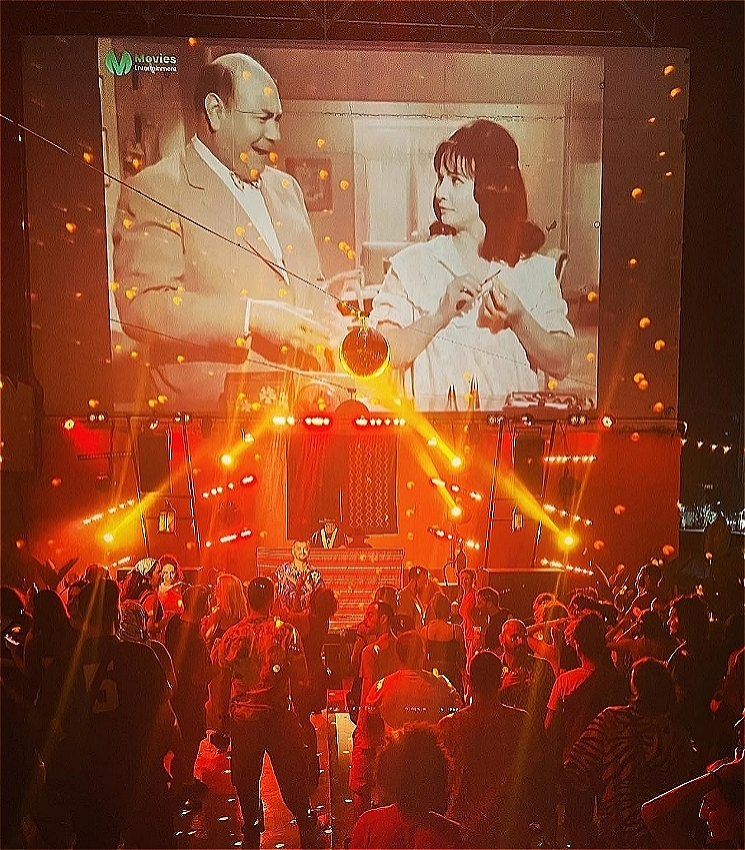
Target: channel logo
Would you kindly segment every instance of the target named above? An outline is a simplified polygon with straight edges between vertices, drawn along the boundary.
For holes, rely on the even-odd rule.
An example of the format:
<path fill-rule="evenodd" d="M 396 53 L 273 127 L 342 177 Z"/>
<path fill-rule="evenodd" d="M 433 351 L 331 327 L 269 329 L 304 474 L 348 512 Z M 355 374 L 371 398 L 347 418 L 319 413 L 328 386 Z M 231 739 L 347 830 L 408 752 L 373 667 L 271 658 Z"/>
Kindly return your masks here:
<path fill-rule="evenodd" d="M 110 49 L 107 53 L 105 60 L 105 66 L 110 73 L 119 76 L 127 75 L 132 69 L 133 65 L 133 60 L 131 54 L 126 50 L 122 52 L 121 56 L 117 58 L 116 53 Z"/>
<path fill-rule="evenodd" d="M 164 72 L 171 73 L 177 71 L 177 56 L 160 53 L 156 54 L 137 53 L 133 56 L 128 50 L 123 50 L 118 57 L 114 49 L 109 49 L 105 58 L 105 66 L 112 75 L 119 76 L 124 76 L 133 71 L 152 73 Z"/>

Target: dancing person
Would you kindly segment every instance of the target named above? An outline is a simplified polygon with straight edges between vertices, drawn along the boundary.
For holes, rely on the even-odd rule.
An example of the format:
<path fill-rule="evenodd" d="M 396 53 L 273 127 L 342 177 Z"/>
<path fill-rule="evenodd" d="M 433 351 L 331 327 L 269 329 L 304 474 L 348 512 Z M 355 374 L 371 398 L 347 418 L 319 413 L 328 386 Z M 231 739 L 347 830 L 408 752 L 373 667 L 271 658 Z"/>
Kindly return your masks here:
<path fill-rule="evenodd" d="M 591 845 L 598 847 L 652 847 L 655 842 L 642 821 L 641 806 L 645 801 L 670 789 L 689 778 L 695 773 L 696 756 L 689 734 L 677 718 L 675 694 L 672 679 L 664 663 L 652 658 L 644 658 L 634 663 L 631 673 L 631 705 L 605 708 L 592 722 L 572 746 L 564 765 L 564 773 L 568 788 L 597 793 L 598 842 Z"/>
<path fill-rule="evenodd" d="M 466 847 L 481 847 L 485 848 L 526 846 L 531 818 L 537 810 L 528 807 L 528 789 L 537 790 L 536 778 L 543 771 L 541 737 L 536 735 L 533 723 L 525 711 L 504 705 L 500 696 L 502 663 L 495 653 L 486 651 L 475 654 L 468 671 L 472 704 L 439 722 L 438 730 L 453 767 L 453 774 L 447 815 L 461 823 Z"/>
<path fill-rule="evenodd" d="M 283 800 L 297 820 L 301 847 L 312 846 L 317 838 L 317 818 L 310 804 L 301 725 L 290 704 L 291 689 L 307 680 L 307 666 L 301 642 L 295 627 L 270 615 L 270 609 L 274 600 L 274 586 L 269 578 L 257 577 L 248 584 L 248 615 L 228 630 L 217 646 L 217 659 L 221 672 L 215 683 L 218 731 L 229 732 L 232 743 L 231 764 L 232 781 L 238 794 L 243 820 L 243 847 L 260 847 L 261 821 L 260 780 L 265 752 L 269 755 Z"/>
<path fill-rule="evenodd" d="M 433 596 L 427 611 L 427 622 L 420 633 L 424 641 L 426 669 L 446 677 L 462 697 L 464 693 L 464 676 L 466 661 L 466 651 L 463 627 L 448 622 L 451 612 L 450 600 L 440 591 Z"/>
<path fill-rule="evenodd" d="M 310 599 L 314 591 L 324 586 L 324 582 L 319 570 L 315 569 L 310 562 L 310 547 L 307 540 L 295 540 L 291 548 L 292 559 L 281 564 L 275 573 L 274 580 L 277 591 L 277 607 L 279 612 L 285 614 L 296 614 L 308 610 Z"/>

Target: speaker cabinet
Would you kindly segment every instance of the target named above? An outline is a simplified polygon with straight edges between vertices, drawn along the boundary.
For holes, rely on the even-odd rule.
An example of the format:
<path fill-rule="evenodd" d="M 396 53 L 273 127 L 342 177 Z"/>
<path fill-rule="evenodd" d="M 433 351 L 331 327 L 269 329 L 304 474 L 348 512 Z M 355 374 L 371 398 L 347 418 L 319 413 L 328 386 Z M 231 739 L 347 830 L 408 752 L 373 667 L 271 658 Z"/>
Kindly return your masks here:
<path fill-rule="evenodd" d="M 148 430 L 138 434 L 137 441 L 138 473 L 140 489 L 142 493 L 155 492 L 170 492 L 171 488 L 170 475 L 170 442 L 167 434 Z"/>
<path fill-rule="evenodd" d="M 543 464 L 542 459 L 544 448 L 543 437 L 538 433 L 527 432 L 516 435 L 514 446 L 514 471 L 515 475 L 526 489 L 537 499 L 541 497 L 543 484 Z"/>

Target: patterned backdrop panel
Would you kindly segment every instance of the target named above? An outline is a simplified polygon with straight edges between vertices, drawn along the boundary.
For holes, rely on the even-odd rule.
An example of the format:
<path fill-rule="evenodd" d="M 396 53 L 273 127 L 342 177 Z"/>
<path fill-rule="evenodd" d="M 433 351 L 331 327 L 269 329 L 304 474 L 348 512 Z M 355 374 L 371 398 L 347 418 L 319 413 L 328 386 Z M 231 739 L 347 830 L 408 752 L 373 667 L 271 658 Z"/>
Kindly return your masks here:
<path fill-rule="evenodd" d="M 349 438 L 347 475 L 342 493 L 342 511 L 346 527 L 351 532 L 358 531 L 373 534 L 398 532 L 396 490 L 397 454 L 397 434 L 384 434 L 368 434 Z"/>

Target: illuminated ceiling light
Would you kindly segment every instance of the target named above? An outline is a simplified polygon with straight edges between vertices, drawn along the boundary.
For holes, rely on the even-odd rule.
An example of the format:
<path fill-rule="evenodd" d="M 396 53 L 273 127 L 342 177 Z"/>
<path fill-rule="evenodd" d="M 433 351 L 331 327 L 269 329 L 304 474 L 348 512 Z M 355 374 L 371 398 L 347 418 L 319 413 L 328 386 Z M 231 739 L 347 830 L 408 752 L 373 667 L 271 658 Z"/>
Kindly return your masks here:
<path fill-rule="evenodd" d="M 446 486 L 446 482 L 442 479 L 434 477 L 430 479 L 432 484 L 435 486 L 440 487 L 444 487 Z"/>
<path fill-rule="evenodd" d="M 628 267 L 630 268 L 634 268 L 638 265 L 638 261 L 636 257 L 631 257 L 627 262 Z"/>
<path fill-rule="evenodd" d="M 614 417 L 610 414 L 605 414 L 601 417 L 600 422 L 601 426 L 607 430 L 609 430 L 614 427 L 616 421 Z"/>
<path fill-rule="evenodd" d="M 457 519 L 462 517 L 463 513 L 463 509 L 460 505 L 456 505 L 452 506 L 450 510 L 450 514 L 452 518 Z"/>
<path fill-rule="evenodd" d="M 113 542 L 114 538 L 113 534 L 109 532 L 110 533 L 106 533 L 103 535 L 103 539 L 106 543 L 110 543 Z"/>
<path fill-rule="evenodd" d="M 149 424 L 149 429 L 152 430 L 156 430 L 159 425 L 159 421 L 156 417 L 156 419 L 151 420 Z"/>
<path fill-rule="evenodd" d="M 383 335 L 376 330 L 368 327 L 363 317 L 360 327 L 350 330 L 344 338 L 339 349 L 339 356 L 342 367 L 350 374 L 358 378 L 369 379 L 377 377 L 384 373 L 390 362 L 390 350 L 387 341 Z"/>
<path fill-rule="evenodd" d="M 658 401 L 654 403 L 653 408 L 653 412 L 657 413 L 661 413 L 664 411 L 665 407 L 664 403 L 660 401 Z"/>
<path fill-rule="evenodd" d="M 460 468 L 463 464 L 463 459 L 456 455 L 451 458 L 450 464 L 454 468 Z"/>
<path fill-rule="evenodd" d="M 521 418 L 521 423 L 529 427 L 533 426 L 535 421 L 533 416 L 529 414 L 524 414 Z"/>
<path fill-rule="evenodd" d="M 74 419 L 70 418 L 64 421 L 63 426 L 64 430 L 70 431 L 75 428 L 76 423 Z"/>
<path fill-rule="evenodd" d="M 283 426 L 288 424 L 287 417 L 279 415 L 277 415 L 272 418 L 272 423 L 276 426 Z"/>
<path fill-rule="evenodd" d="M 189 37 L 188 39 L 188 43 L 190 47 L 194 47 L 198 44 L 198 39 L 194 37 Z"/>
<path fill-rule="evenodd" d="M 559 543 L 562 548 L 567 550 L 573 548 L 578 541 L 577 537 L 573 532 L 569 531 L 562 531 L 559 536 Z"/>
<path fill-rule="evenodd" d="M 315 428 L 328 427 L 331 425 L 331 419 L 327 416 L 307 416 L 302 420 L 306 427 L 311 427 Z"/>
<path fill-rule="evenodd" d="M 700 440 L 698 441 L 697 442 L 697 448 L 701 449 L 704 444 L 704 442 Z"/>
<path fill-rule="evenodd" d="M 665 76 L 669 76 L 671 74 L 675 71 L 675 66 L 671 64 L 664 66 L 663 73 Z"/>
<path fill-rule="evenodd" d="M 249 486 L 254 483 L 256 479 L 254 475 L 249 475 L 242 478 L 240 483 L 244 486 Z"/>
<path fill-rule="evenodd" d="M 651 326 L 651 320 L 649 317 L 645 316 L 640 319 L 639 324 L 640 329 L 645 329 Z"/>
<path fill-rule="evenodd" d="M 631 193 L 631 197 L 636 200 L 642 197 L 643 193 L 643 189 L 637 186 L 632 189 Z"/>
<path fill-rule="evenodd" d="M 669 96 L 672 100 L 682 93 L 682 87 L 675 87 L 670 91 Z"/>
<path fill-rule="evenodd" d="M 231 454 L 225 453 L 221 455 L 220 461 L 222 465 L 227 467 L 232 465 L 234 460 Z"/>
<path fill-rule="evenodd" d="M 652 124 L 656 122 L 656 118 L 655 116 L 651 116 L 647 119 L 647 123 Z"/>
<path fill-rule="evenodd" d="M 666 344 L 664 339 L 659 339 L 655 341 L 654 345 L 654 349 L 659 352 L 665 349 Z"/>
<path fill-rule="evenodd" d="M 724 455 L 725 454 L 727 454 L 733 448 L 729 445 L 726 445 L 722 447 Z"/>
<path fill-rule="evenodd" d="M 438 441 L 436 437 L 432 437 L 427 441 L 427 445 L 435 447 L 438 443 Z"/>

